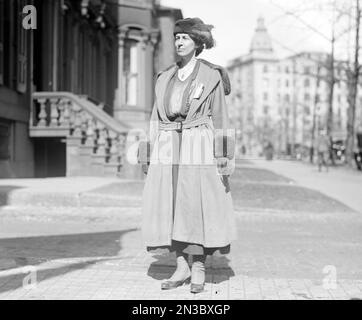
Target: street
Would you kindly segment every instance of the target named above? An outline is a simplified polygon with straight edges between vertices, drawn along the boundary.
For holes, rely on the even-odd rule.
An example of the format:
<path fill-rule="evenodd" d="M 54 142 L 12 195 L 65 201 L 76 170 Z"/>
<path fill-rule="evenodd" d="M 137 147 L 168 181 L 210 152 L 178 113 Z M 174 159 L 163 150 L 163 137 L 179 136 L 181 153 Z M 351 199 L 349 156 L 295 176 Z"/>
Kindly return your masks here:
<path fill-rule="evenodd" d="M 358 207 L 361 200 L 355 198 L 356 186 L 362 186 L 362 176 L 358 171 L 352 172 L 333 167 L 329 173 L 318 173 L 315 167 L 299 162 L 253 160 L 242 160 L 237 162 L 236 170 L 231 179 L 231 188 L 238 225 L 238 240 L 232 244 L 230 255 L 207 257 L 207 275 L 205 291 L 197 295 L 189 294 L 189 286 L 183 286 L 171 291 L 160 291 L 160 282 L 172 274 L 175 264 L 174 256 L 165 254 L 149 255 L 143 246 L 139 228 L 141 216 L 139 204 L 143 182 L 135 182 L 127 189 L 126 184 L 114 182 L 94 189 L 93 194 L 106 194 L 108 198 L 119 197 L 121 193 L 135 199 L 124 206 L 99 206 L 80 207 L 5 205 L 0 208 L 0 299 L 353 299 L 362 298 L 362 207 Z M 334 181 L 339 181 L 344 194 L 339 196 Z"/>

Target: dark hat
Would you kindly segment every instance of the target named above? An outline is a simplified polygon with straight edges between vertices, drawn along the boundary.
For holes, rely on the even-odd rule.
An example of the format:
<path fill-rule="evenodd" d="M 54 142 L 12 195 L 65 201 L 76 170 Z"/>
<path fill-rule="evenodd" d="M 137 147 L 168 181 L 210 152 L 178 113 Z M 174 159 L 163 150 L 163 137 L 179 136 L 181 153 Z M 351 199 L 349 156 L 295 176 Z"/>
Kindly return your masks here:
<path fill-rule="evenodd" d="M 207 49 L 214 47 L 214 40 L 212 36 L 211 31 L 214 26 L 205 24 L 200 18 L 187 18 L 176 21 L 174 29 L 174 36 L 178 33 L 184 33 L 188 34 L 192 36 L 203 43 Z"/>

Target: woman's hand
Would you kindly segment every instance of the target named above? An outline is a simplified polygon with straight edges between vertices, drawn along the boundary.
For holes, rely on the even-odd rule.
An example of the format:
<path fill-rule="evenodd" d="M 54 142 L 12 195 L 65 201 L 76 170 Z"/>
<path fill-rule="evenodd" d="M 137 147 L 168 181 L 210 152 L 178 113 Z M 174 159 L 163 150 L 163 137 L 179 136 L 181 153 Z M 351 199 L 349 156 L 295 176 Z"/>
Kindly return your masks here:
<path fill-rule="evenodd" d="M 142 169 L 143 173 L 147 175 L 148 171 L 149 164 L 143 163 L 142 165 Z"/>
<path fill-rule="evenodd" d="M 234 168 L 233 167 L 231 162 L 228 158 L 224 157 L 219 157 L 221 158 L 217 158 L 217 168 L 220 175 L 230 176 L 232 173 Z"/>

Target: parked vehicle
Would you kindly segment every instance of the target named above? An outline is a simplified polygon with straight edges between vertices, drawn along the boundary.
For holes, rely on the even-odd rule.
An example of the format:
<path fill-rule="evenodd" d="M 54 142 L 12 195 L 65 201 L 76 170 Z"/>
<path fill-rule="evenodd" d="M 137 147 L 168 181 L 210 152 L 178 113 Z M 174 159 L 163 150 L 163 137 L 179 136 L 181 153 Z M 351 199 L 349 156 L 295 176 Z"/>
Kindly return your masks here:
<path fill-rule="evenodd" d="M 362 133 L 357 133 L 356 138 L 357 138 L 355 151 L 354 152 L 354 156 L 356 164 L 358 170 L 362 171 Z"/>
<path fill-rule="evenodd" d="M 334 159 L 336 163 L 344 163 L 345 161 L 345 153 L 346 151 L 345 142 L 341 140 L 335 140 L 337 141 L 333 141 L 332 146 L 333 159 Z"/>

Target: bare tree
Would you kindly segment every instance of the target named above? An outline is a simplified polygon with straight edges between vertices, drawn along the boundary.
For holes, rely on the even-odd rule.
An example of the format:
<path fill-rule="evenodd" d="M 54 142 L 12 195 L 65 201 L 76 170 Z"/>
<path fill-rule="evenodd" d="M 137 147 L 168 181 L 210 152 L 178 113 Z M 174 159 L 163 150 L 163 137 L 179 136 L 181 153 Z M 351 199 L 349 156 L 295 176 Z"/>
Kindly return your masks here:
<path fill-rule="evenodd" d="M 347 118 L 347 128 L 346 151 L 346 161 L 348 164 L 352 164 L 355 134 L 355 125 L 356 103 L 357 94 L 360 72 L 361 66 L 359 63 L 359 53 L 360 49 L 359 38 L 360 27 L 361 11 L 359 3 L 359 0 L 356 0 L 355 15 L 355 35 L 354 58 L 352 70 L 347 70 L 348 92 L 348 105 L 349 103 Z"/>
<path fill-rule="evenodd" d="M 334 128 L 334 121 L 333 117 L 334 111 L 334 87 L 337 82 L 347 81 L 349 94 L 348 99 L 349 109 L 348 113 L 347 136 L 347 147 L 349 154 L 349 159 L 353 158 L 353 146 L 356 100 L 358 81 L 358 77 L 360 70 L 358 58 L 359 50 L 358 36 L 360 23 L 360 17 L 359 0 L 356 0 L 356 11 L 355 24 L 346 28 L 339 33 L 336 32 L 336 26 L 340 19 L 350 14 L 351 5 L 349 5 L 349 1 L 345 3 L 338 2 L 338 6 L 336 0 L 332 0 L 326 4 L 332 12 L 331 29 L 331 36 L 327 36 L 311 24 L 302 19 L 295 11 L 287 10 L 273 2 L 270 2 L 280 9 L 286 14 L 294 18 L 313 32 L 329 42 L 330 46 L 330 52 L 327 57 L 326 61 L 315 61 L 317 66 L 317 74 L 310 74 L 317 79 L 317 83 L 324 81 L 328 87 L 328 105 L 326 119 L 326 130 L 329 137 L 332 140 Z M 354 63 L 351 68 L 351 64 L 342 63 L 336 60 L 335 53 L 335 49 L 336 41 L 346 34 L 353 30 L 356 32 L 356 39 L 354 59 Z M 310 152 L 310 161 L 312 162 L 314 150 L 313 149 L 313 142 L 315 137 L 316 123 L 316 117 L 317 91 L 314 101 L 314 107 L 312 131 L 312 144 Z M 347 76 L 347 80 L 337 76 L 335 71 L 337 64 L 340 66 L 346 66 L 343 70 Z M 323 77 L 320 73 L 322 67 L 327 73 Z M 322 10 L 321 6 L 314 10 Z M 285 48 L 287 46 L 281 45 Z"/>
<path fill-rule="evenodd" d="M 316 84 L 316 88 L 314 97 L 313 116 L 311 134 L 311 139 L 310 158 L 310 162 L 313 163 L 314 155 L 315 134 L 316 130 L 317 118 L 317 110 L 319 102 L 319 96 L 317 92 L 320 82 L 320 73 L 321 67 L 319 63 L 317 66 Z"/>

